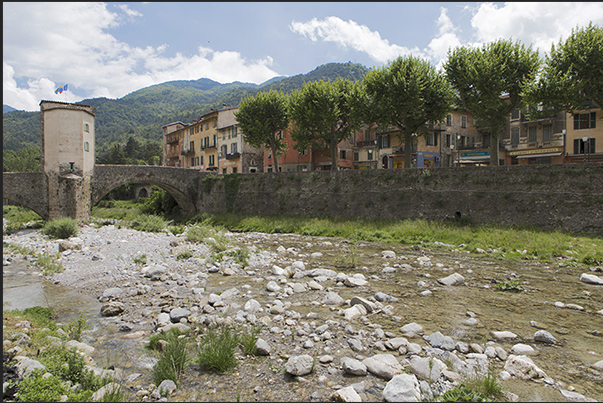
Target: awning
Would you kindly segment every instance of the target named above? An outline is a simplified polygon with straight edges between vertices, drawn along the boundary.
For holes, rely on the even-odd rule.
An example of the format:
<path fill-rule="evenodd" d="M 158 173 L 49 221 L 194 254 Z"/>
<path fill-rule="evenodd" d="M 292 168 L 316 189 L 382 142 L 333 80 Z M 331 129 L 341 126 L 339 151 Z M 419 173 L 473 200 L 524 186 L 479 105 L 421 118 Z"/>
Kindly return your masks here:
<path fill-rule="evenodd" d="M 548 157 L 559 156 L 563 154 L 560 152 L 557 153 L 538 154 L 534 154 L 517 156 L 517 159 L 533 158 Z"/>

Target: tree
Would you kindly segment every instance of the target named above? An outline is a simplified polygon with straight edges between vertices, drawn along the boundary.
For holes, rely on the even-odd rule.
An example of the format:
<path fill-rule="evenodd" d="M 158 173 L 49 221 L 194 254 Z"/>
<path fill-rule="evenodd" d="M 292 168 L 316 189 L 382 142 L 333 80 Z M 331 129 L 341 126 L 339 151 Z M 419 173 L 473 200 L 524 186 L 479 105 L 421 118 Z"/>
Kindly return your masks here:
<path fill-rule="evenodd" d="M 533 103 L 540 103 L 543 107 L 543 113 L 563 111 L 573 111 L 585 109 L 591 102 L 600 108 L 603 108 L 603 29 L 591 23 L 584 29 L 575 28 L 572 33 L 564 42 L 560 40 L 558 46 L 552 45 L 550 54 L 546 55 L 542 71 L 538 80 L 533 83 L 526 91 L 527 98 Z"/>
<path fill-rule="evenodd" d="M 3 150 L 3 172 L 39 172 L 41 169 L 41 152 L 39 148 L 23 148 L 17 152 L 10 150 Z"/>
<path fill-rule="evenodd" d="M 411 167 L 412 153 L 413 144 L 416 137 L 425 134 L 429 122 L 441 121 L 452 107 L 453 94 L 451 86 L 443 74 L 439 73 L 430 63 L 411 56 L 405 57 L 401 56 L 381 68 L 377 68 L 367 73 L 363 81 L 364 88 L 369 98 L 369 116 L 379 125 L 400 129 L 399 139 L 405 146 L 405 168 Z"/>
<path fill-rule="evenodd" d="M 243 99 L 239 105 L 239 108 L 235 115 L 245 141 L 254 147 L 259 148 L 266 145 L 272 152 L 275 172 L 278 172 L 278 167 L 277 158 L 285 149 L 286 145 L 279 133 L 286 129 L 289 125 L 288 108 L 288 97 L 280 91 L 271 90 L 267 92 L 260 92 L 253 96 L 248 96 Z"/>
<path fill-rule="evenodd" d="M 505 40 L 500 40 L 483 45 L 481 48 L 463 47 L 458 47 L 448 52 L 448 59 L 444 66 L 445 72 L 448 79 L 457 93 L 461 106 L 471 113 L 473 117 L 490 135 L 490 165 L 498 165 L 498 139 L 506 124 L 506 119 L 512 111 L 523 106 L 523 92 L 534 79 L 540 65 L 540 60 L 537 52 L 518 43 Z"/>
<path fill-rule="evenodd" d="M 132 136 L 130 136 L 126 145 L 124 149 L 125 156 L 130 159 L 137 160 L 135 159 L 140 159 L 141 155 L 141 149 L 140 144 L 137 139 Z"/>
<path fill-rule="evenodd" d="M 361 114 L 363 98 L 360 86 L 356 82 L 346 79 L 338 78 L 332 82 L 320 80 L 304 84 L 301 89 L 294 91 L 290 99 L 290 111 L 292 123 L 292 139 L 297 142 L 295 149 L 302 151 L 309 148 L 316 149 L 329 148 L 331 157 L 332 170 L 337 170 L 338 151 L 337 146 L 339 142 L 347 138 L 360 127 L 362 120 Z"/>

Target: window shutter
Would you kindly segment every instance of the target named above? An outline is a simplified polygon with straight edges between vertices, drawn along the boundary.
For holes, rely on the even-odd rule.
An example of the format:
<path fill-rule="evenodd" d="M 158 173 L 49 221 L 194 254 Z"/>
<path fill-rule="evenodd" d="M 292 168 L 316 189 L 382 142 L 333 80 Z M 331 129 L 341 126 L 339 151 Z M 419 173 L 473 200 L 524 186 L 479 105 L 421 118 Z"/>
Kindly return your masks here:
<path fill-rule="evenodd" d="M 438 141 L 439 133 L 435 132 L 437 133 L 434 133 L 434 146 L 437 146 L 438 145 Z"/>
<path fill-rule="evenodd" d="M 580 128 L 579 125 L 579 114 L 574 114 L 574 130 L 578 130 Z"/>
<path fill-rule="evenodd" d="M 383 148 L 382 145 L 383 136 L 382 135 L 378 135 L 377 138 L 377 146 L 379 149 Z"/>
<path fill-rule="evenodd" d="M 596 112 L 591 112 L 591 121 L 590 128 L 596 128 Z"/>
<path fill-rule="evenodd" d="M 572 153 L 576 154 L 579 154 L 579 145 L 580 139 L 574 139 L 574 152 Z"/>
<path fill-rule="evenodd" d="M 590 150 L 589 152 L 590 154 L 594 154 L 595 152 L 595 138 L 590 138 L 589 141 L 590 146 Z"/>

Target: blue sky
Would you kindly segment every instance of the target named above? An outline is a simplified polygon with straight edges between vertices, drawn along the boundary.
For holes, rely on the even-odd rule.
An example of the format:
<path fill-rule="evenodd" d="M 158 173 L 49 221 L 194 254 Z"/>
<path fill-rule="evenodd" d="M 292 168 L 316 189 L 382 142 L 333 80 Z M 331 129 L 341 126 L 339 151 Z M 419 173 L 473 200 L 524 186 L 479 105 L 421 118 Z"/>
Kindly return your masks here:
<path fill-rule="evenodd" d="M 574 27 L 584 27 L 590 22 L 603 26 L 603 3 L 542 3 L 515 2 L 507 3 L 406 2 L 247 2 L 235 3 L 223 2 L 47 3 L 3 2 L 3 103 L 22 110 L 38 111 L 41 99 L 75 102 L 94 97 L 120 98 L 143 87 L 174 80 L 194 80 L 205 77 L 223 83 L 239 81 L 259 84 L 273 77 L 304 74 L 325 63 L 352 61 L 370 68 L 383 65 L 401 55 L 413 55 L 428 60 L 438 68 L 445 62 L 448 49 L 466 45 L 478 46 L 500 38 L 515 40 L 539 50 L 542 56 L 549 51 L 552 44 L 566 38 Z M 53 91 L 62 84 L 69 84 L 69 90 L 60 94 Z"/>

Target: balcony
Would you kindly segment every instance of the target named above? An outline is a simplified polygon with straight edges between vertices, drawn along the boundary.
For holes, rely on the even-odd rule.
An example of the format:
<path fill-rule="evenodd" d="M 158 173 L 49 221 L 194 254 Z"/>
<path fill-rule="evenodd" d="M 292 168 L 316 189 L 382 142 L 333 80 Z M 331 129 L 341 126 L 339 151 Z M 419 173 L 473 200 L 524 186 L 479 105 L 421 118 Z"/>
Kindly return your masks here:
<path fill-rule="evenodd" d="M 240 153 L 236 152 L 237 153 L 230 153 L 225 155 L 226 160 L 231 160 L 240 158 Z"/>
<path fill-rule="evenodd" d="M 184 155 L 189 154 L 194 152 L 194 150 L 190 148 L 183 148 L 181 152 L 181 155 Z"/>
<path fill-rule="evenodd" d="M 167 144 L 171 144 L 178 143 L 179 139 L 177 136 L 166 137 L 166 142 Z"/>
<path fill-rule="evenodd" d="M 212 149 L 216 149 L 216 145 L 214 144 L 210 145 L 203 145 L 201 146 L 201 150 Z"/>

